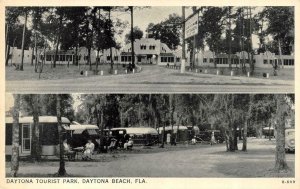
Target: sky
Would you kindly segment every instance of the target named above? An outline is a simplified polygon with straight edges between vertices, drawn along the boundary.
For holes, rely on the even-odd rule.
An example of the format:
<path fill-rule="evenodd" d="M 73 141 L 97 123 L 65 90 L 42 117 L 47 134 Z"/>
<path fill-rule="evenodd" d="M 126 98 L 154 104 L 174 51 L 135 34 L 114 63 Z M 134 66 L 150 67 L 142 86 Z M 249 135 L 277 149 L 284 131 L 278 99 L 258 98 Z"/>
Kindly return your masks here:
<path fill-rule="evenodd" d="M 156 24 L 161 22 L 165 20 L 169 17 L 170 14 L 178 14 L 180 17 L 182 14 L 182 7 L 180 6 L 153 6 L 151 7 L 142 9 L 134 10 L 133 25 L 134 27 L 137 26 L 144 32 L 144 38 L 146 35 L 146 30 L 150 22 Z M 128 27 L 124 30 L 124 32 L 121 36 L 117 36 L 116 39 L 123 45 L 125 45 L 125 35 L 130 32 L 130 18 L 131 20 L 130 12 L 116 12 L 112 13 L 112 15 L 115 19 L 116 17 L 129 23 Z M 253 37 L 253 48 L 258 48 L 259 46 L 259 41 L 257 36 L 253 34 L 252 39 Z M 190 8 L 186 8 L 185 16 L 187 17 L 192 14 L 192 10 Z M 263 7 L 255 7 L 254 11 L 253 9 L 253 14 L 255 14 L 263 9 Z"/>
<path fill-rule="evenodd" d="M 174 7 L 168 6 L 161 6 L 159 7 L 155 6 L 157 7 L 152 7 L 141 9 L 134 10 L 133 17 L 133 27 L 138 26 L 144 33 L 144 38 L 146 35 L 146 30 L 149 24 L 152 23 L 156 24 L 167 19 L 169 15 L 174 13 L 179 15 L 180 17 L 182 13 L 181 7 L 177 6 L 178 7 L 172 6 Z M 116 17 L 129 23 L 128 27 L 125 29 L 123 35 L 119 37 L 117 37 L 117 40 L 123 44 L 124 44 L 125 40 L 125 35 L 130 32 L 130 28 L 131 16 L 129 11 L 125 13 L 123 12 L 116 12 L 112 13 L 112 17 Z"/>
<path fill-rule="evenodd" d="M 182 14 L 182 7 L 180 6 L 152 6 L 150 7 L 146 7 L 142 9 L 134 9 L 134 13 L 133 24 L 134 28 L 136 26 L 140 28 L 144 33 L 144 38 L 146 35 L 146 29 L 150 22 L 156 24 L 161 22 L 165 20 L 169 17 L 170 14 L 178 14 L 180 17 Z M 125 12 L 119 12 L 115 11 L 113 12 L 112 13 L 112 19 L 116 19 L 117 18 L 124 21 L 128 23 L 128 27 L 124 30 L 123 34 L 119 36 L 116 36 L 117 41 L 122 44 L 123 47 L 125 44 L 125 36 L 130 30 L 130 24 L 131 18 L 130 13 L 129 11 Z M 259 43 L 257 35 L 253 35 L 253 48 L 258 48 L 258 43 Z M 192 12 L 191 8 L 186 8 L 186 14 L 185 12 L 186 17 L 187 17 L 192 14 Z M 254 11 L 253 9 L 253 14 L 254 14 L 263 9 L 263 7 L 255 7 Z M 28 22 L 28 27 L 31 28 L 31 23 L 30 18 Z M 23 23 L 25 19 L 20 19 L 20 22 Z"/>

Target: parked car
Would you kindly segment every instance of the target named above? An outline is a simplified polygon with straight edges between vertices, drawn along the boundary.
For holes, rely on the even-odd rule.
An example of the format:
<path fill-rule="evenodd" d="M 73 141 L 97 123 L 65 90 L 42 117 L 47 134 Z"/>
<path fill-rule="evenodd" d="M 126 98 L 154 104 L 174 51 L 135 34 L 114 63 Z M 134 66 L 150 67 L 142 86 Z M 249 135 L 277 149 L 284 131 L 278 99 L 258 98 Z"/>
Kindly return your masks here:
<path fill-rule="evenodd" d="M 204 131 L 200 131 L 199 135 L 196 135 L 196 140 L 199 142 L 203 141 L 208 142 L 212 141 L 211 140 L 212 132 L 214 132 L 215 139 L 217 143 L 223 143 L 225 139 L 223 135 L 220 130 L 208 130 Z"/>
<path fill-rule="evenodd" d="M 295 129 L 286 129 L 285 132 L 285 151 L 288 152 L 295 152 Z"/>

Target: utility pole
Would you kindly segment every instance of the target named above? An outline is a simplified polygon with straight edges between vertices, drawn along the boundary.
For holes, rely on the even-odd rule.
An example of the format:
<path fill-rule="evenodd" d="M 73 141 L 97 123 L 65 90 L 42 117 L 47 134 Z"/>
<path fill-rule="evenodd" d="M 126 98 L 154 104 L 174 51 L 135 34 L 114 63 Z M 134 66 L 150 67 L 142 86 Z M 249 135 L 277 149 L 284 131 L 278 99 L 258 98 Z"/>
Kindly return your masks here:
<path fill-rule="evenodd" d="M 186 59 L 185 50 L 185 6 L 182 6 L 182 53 L 181 68 L 181 72 L 179 73 L 184 73 L 185 71 L 185 63 Z"/>
<path fill-rule="evenodd" d="M 130 8 L 131 16 L 131 56 L 132 56 L 131 60 L 132 64 L 132 68 L 133 68 L 135 67 L 134 62 L 134 44 L 133 29 L 133 6 L 128 7 Z"/>
<path fill-rule="evenodd" d="M 252 36 L 252 10 L 251 12 L 252 8 L 250 7 L 248 7 L 249 11 L 249 23 L 250 37 L 249 35 L 250 41 L 249 40 L 250 44 L 250 55 L 249 59 L 250 63 L 249 61 L 250 65 L 250 74 L 252 75 L 254 74 L 254 70 L 253 55 L 253 51 Z"/>

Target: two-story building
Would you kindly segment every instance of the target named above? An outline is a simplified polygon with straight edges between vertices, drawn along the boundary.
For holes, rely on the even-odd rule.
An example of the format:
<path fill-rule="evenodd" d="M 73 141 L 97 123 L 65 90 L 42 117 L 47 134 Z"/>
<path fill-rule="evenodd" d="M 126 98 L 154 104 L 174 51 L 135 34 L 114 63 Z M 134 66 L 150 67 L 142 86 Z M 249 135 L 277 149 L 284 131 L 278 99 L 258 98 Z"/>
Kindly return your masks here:
<path fill-rule="evenodd" d="M 160 40 L 158 40 L 151 38 L 141 38 L 143 39 L 139 39 L 135 40 L 134 45 L 134 53 L 135 63 L 140 64 L 154 64 L 161 65 L 174 64 L 176 56 L 175 55 L 173 51 L 164 43 L 160 42 Z M 112 48 L 112 54 L 114 62 L 125 64 L 131 63 L 132 59 L 132 53 L 131 44 L 127 44 L 124 48 L 120 50 L 116 50 L 115 48 Z M 110 63 L 111 59 L 110 58 L 110 49 L 107 49 L 103 51 L 102 59 L 101 57 L 101 62 L 108 63 Z"/>

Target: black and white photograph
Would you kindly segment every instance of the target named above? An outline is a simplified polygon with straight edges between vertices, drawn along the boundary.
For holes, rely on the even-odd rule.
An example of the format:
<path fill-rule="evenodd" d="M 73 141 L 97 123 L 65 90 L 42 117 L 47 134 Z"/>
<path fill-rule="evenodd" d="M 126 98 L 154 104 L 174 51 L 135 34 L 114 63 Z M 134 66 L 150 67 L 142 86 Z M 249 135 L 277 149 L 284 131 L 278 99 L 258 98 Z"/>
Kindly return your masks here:
<path fill-rule="evenodd" d="M 124 177 L 197 177 L 225 178 L 288 177 L 295 177 L 295 111 L 294 107 L 295 99 L 293 94 L 7 94 L 6 121 L 5 155 L 6 159 L 6 177 L 13 177 Z"/>
<path fill-rule="evenodd" d="M 34 93 L 40 91 L 51 93 L 54 91 L 63 93 L 68 91 L 89 93 L 98 92 L 142 92 L 146 93 L 157 92 L 262 92 L 278 92 L 278 87 L 283 92 L 294 92 L 294 7 L 284 6 L 267 6 L 263 7 L 239 6 L 218 7 L 214 6 L 168 7 L 144 6 L 98 7 L 5 7 L 5 27 L 6 54 L 5 67 L 6 91 L 15 93 L 20 90 L 25 92 Z"/>
<path fill-rule="evenodd" d="M 158 0 L 144 1 L 139 0 L 89 1 L 54 0 L 50 2 L 37 0 L 19 1 L 2 0 L 1 5 L 2 43 L 1 47 L 2 67 L 0 77 L 0 105 L 2 142 L 0 148 L 2 154 L 0 188 L 106 188 L 140 189 L 191 188 L 285 188 L 292 189 L 299 188 L 299 163 L 297 159 L 299 138 L 296 134 L 297 116 L 297 69 L 295 65 L 296 53 L 299 49 L 299 14 L 299 0 L 251 1 L 206 0 L 186 2 Z"/>

